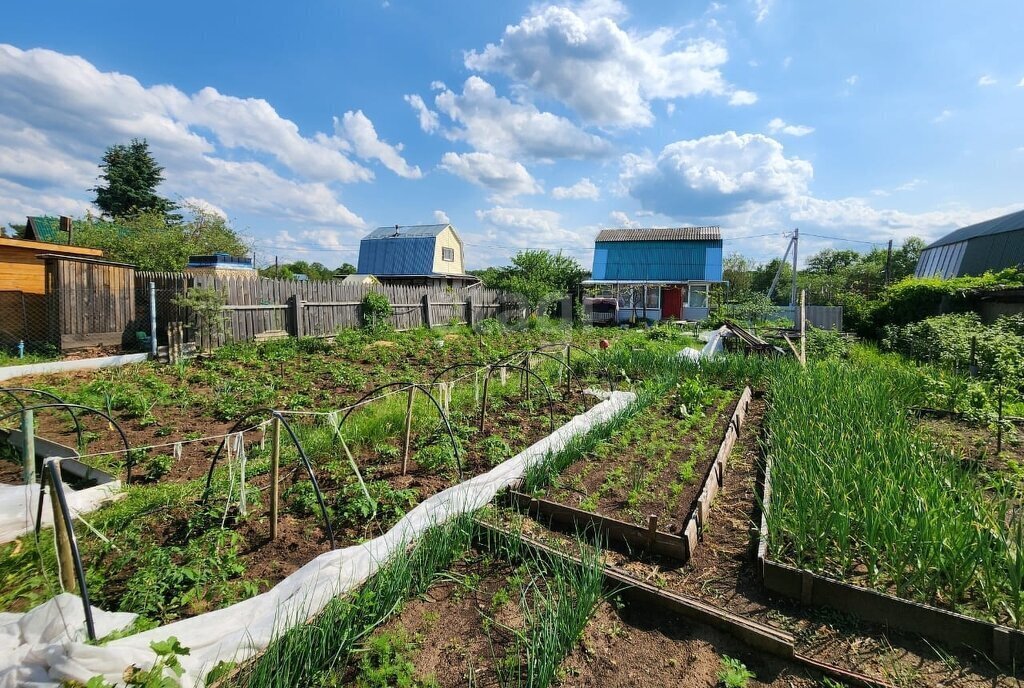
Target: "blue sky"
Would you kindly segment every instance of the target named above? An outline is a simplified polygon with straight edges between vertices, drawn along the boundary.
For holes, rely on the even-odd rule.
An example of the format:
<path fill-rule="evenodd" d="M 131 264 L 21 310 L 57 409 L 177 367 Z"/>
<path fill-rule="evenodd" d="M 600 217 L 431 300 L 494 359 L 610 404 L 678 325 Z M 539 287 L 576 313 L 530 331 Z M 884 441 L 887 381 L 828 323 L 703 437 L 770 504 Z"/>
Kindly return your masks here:
<path fill-rule="evenodd" d="M 21 3 L 0 13 L 0 222 L 22 221 L 26 214 L 86 213 L 104 147 L 144 136 L 167 171 L 162 193 L 222 212 L 253 239 L 258 257 L 356 263 L 358 239 L 374 226 L 451 220 L 466 242 L 468 268 L 504 263 L 518 248 L 539 247 L 566 250 L 589 266 L 593 237 L 601 227 L 721 224 L 727 247 L 761 261 L 782 253 L 788 229 L 801 228 L 804 256 L 827 246 L 860 248 L 913 235 L 934 239 L 953 228 L 1024 207 L 1024 52 L 1018 46 L 1024 3 L 1005 1 L 974 5 L 910 1 L 813 3 L 776 0 L 668 3 L 638 2 L 517 3 L 372 1 L 115 3 Z"/>

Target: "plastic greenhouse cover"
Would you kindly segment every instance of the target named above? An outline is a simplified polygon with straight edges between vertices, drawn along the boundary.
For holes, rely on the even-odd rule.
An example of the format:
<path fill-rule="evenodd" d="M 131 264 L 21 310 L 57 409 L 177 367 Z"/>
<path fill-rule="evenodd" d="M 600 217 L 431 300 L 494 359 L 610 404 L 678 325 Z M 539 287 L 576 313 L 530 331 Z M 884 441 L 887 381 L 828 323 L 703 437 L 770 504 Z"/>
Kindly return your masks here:
<path fill-rule="evenodd" d="M 277 635 L 317 614 L 332 598 L 352 590 L 376 572 L 383 563 L 431 527 L 487 505 L 500 490 L 520 482 L 527 468 L 542 461 L 548 453 L 561 450 L 569 440 L 614 417 L 637 397 L 631 392 L 613 392 L 603 401 L 496 468 L 434 495 L 411 510 L 388 533 L 367 542 L 322 554 L 266 592 L 234 605 L 96 646 L 84 643 L 84 615 L 79 598 L 65 593 L 24 614 L 0 614 L 0 688 L 56 686 L 63 680 L 71 679 L 83 682 L 99 674 L 112 684 L 122 680 L 122 672 L 128 665 L 150 668 L 156 659 L 149 643 L 175 636 L 191 653 L 179 658 L 185 670 L 180 682 L 184 686 L 203 686 L 206 674 L 221 661 L 243 662 L 264 650 Z M 95 610 L 99 635 L 129 626 L 135 615 L 112 613 Z"/>

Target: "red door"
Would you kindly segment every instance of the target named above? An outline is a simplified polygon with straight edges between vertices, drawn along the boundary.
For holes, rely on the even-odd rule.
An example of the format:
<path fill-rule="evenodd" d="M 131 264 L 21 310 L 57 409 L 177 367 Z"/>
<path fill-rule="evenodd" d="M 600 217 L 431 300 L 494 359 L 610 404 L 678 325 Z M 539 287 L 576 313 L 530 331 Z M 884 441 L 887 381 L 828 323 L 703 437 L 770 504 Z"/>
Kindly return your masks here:
<path fill-rule="evenodd" d="M 662 319 L 666 319 L 670 318 L 681 319 L 682 305 L 682 291 L 680 287 L 664 287 L 661 291 L 662 313 Z"/>

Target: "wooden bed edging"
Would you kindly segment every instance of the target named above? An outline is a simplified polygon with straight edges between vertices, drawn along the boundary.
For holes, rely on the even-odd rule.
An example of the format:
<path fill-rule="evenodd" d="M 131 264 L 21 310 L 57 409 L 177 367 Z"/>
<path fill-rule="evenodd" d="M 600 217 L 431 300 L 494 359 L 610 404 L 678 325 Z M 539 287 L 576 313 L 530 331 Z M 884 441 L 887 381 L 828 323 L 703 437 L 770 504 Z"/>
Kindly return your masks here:
<path fill-rule="evenodd" d="M 750 386 L 744 388 L 728 423 L 717 454 L 704 476 L 700 493 L 687 518 L 681 535 L 674 535 L 657 530 L 657 521 L 653 518 L 648 528 L 558 503 L 553 501 L 534 497 L 514 490 L 509 491 L 511 505 L 520 511 L 558 527 L 576 532 L 596 532 L 611 544 L 624 544 L 633 549 L 644 550 L 684 562 L 688 561 L 695 551 L 712 502 L 723 486 L 727 461 L 747 414 L 752 397 Z"/>
<path fill-rule="evenodd" d="M 878 623 L 946 643 L 952 646 L 966 646 L 982 652 L 1000 663 L 1024 662 L 1024 633 L 1018 630 L 969 617 L 961 614 L 826 577 L 803 569 L 765 559 L 761 563 L 764 587 L 768 590 L 798 600 L 804 605 L 826 607 L 848 613 L 866 621 Z"/>
<path fill-rule="evenodd" d="M 965 646 L 981 652 L 998 662 L 1005 664 L 1024 662 L 1024 632 L 933 606 L 841 581 L 790 565 L 770 560 L 768 556 L 768 513 L 772 491 L 771 484 L 771 460 L 769 456 L 764 466 L 762 509 L 757 551 L 757 562 L 764 589 L 794 599 L 808 606 L 824 607 L 848 613 L 857 618 L 946 643 L 954 647 Z"/>
<path fill-rule="evenodd" d="M 791 660 L 852 685 L 868 688 L 895 688 L 890 683 L 824 663 L 796 652 L 794 637 L 785 631 L 757 622 L 689 596 L 664 590 L 632 576 L 627 571 L 606 564 L 603 569 L 604 585 L 609 594 L 617 595 L 635 603 L 667 611 L 694 622 L 713 627 L 743 642 L 753 648 L 784 659 Z M 520 541 L 523 545 L 550 558 L 560 559 L 581 566 L 581 560 L 574 555 L 554 549 L 524 534 L 511 532 L 498 526 L 475 519 L 475 523 L 482 533 L 491 533 Z M 477 545 L 484 549 L 490 549 L 495 538 L 478 537 Z"/>

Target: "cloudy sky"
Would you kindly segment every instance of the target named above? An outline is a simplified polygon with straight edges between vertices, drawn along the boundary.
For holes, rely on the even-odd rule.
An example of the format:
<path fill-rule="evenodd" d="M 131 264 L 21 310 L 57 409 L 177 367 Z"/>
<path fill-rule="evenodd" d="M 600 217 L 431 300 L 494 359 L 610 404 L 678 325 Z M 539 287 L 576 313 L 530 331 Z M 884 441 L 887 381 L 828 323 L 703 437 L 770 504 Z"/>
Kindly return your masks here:
<path fill-rule="evenodd" d="M 355 261 L 359 238 L 373 226 L 451 221 L 464 237 L 469 268 L 503 262 L 520 247 L 562 249 L 589 265 L 593 236 L 603 227 L 720 224 L 727 248 L 761 260 L 780 254 L 792 227 L 801 229 L 804 256 L 824 246 L 862 248 L 911 235 L 934 239 L 952 228 L 1024 207 L 1024 57 L 1019 38 L 1024 2 L 992 0 L 982 12 L 968 4 L 925 1 L 801 2 L 786 0 L 657 3 L 598 0 L 560 4 L 473 1 L 347 0 L 140 3 L 67 1 L 8 5 L 0 14 L 0 223 L 23 222 L 26 214 L 85 214 L 104 147 L 144 136 L 165 169 L 164 195 L 207 205 L 253 237 L 259 260 L 304 258 L 332 265 Z"/>

